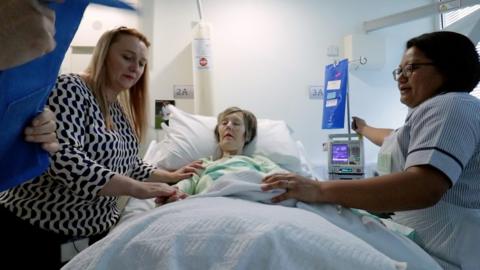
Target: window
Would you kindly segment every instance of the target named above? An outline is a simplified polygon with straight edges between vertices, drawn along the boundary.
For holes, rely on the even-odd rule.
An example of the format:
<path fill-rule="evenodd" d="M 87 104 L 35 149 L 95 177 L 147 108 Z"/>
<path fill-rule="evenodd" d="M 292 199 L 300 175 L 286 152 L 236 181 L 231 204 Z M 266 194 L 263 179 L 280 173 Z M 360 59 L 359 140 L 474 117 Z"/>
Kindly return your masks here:
<path fill-rule="evenodd" d="M 441 15 L 441 28 L 444 28 L 462 18 L 479 9 L 480 9 L 480 4 L 478 4 L 468 7 L 467 7 L 449 12 L 447 12 Z M 480 84 L 470 93 L 476 97 L 480 99 Z M 480 43 L 478 43 L 476 47 L 478 52 L 480 52 Z"/>

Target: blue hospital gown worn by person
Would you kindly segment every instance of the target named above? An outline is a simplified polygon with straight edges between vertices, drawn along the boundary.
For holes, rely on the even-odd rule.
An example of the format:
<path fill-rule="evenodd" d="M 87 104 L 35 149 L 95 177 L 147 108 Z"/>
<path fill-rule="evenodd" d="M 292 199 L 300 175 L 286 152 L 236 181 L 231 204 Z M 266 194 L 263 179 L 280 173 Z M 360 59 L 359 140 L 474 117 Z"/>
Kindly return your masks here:
<path fill-rule="evenodd" d="M 450 180 L 452 185 L 437 204 L 428 208 L 409 211 L 396 212 L 392 217 L 395 222 L 416 229 L 416 242 L 429 253 L 446 269 L 479 269 L 480 263 L 480 133 L 480 100 L 466 93 L 457 93 L 453 92 L 435 96 L 414 108 L 408 114 L 404 125 L 394 133 L 395 146 L 392 152 L 392 168 L 401 168 L 405 170 L 412 166 L 430 165 L 444 173 Z"/>
<path fill-rule="evenodd" d="M 212 160 L 212 158 L 207 158 L 201 159 L 205 169 L 198 175 L 195 175 L 189 179 L 185 179 L 177 183 L 176 186 L 182 191 L 190 195 L 200 194 L 207 191 L 210 186 L 212 186 L 215 181 L 221 177 L 230 173 L 235 173 L 245 171 L 250 171 L 252 170 L 264 174 L 264 176 L 277 172 L 287 172 L 275 163 L 267 158 L 259 155 L 253 155 L 252 157 L 241 155 L 234 155 L 229 157 L 225 157 L 217 160 Z"/>
<path fill-rule="evenodd" d="M 60 75 L 55 87 L 49 98 L 48 104 L 55 114 L 57 121 L 57 136 L 61 147 L 59 151 L 52 156 L 51 164 L 46 173 L 36 178 L 4 192 L 0 193 L 0 205 L 9 210 L 20 218 L 42 229 L 65 235 L 86 237 L 103 233 L 107 231 L 117 222 L 120 213 L 117 207 L 117 198 L 112 196 L 101 196 L 97 195 L 105 184 L 116 174 L 126 175 L 138 180 L 143 180 L 147 178 L 153 173 L 154 167 L 143 162 L 138 156 L 138 143 L 135 133 L 118 102 L 112 103 L 109 107 L 114 129 L 108 130 L 96 99 L 90 89 L 78 74 Z"/>

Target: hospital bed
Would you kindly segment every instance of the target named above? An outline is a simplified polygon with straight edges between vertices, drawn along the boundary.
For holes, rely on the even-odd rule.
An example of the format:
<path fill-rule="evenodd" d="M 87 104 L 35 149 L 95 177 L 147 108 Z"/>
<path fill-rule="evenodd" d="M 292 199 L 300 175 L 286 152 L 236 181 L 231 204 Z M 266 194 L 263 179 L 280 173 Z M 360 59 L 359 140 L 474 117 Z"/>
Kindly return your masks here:
<path fill-rule="evenodd" d="M 338 206 L 326 204 L 308 204 L 288 200 L 283 206 L 268 203 L 273 194 L 261 193 L 256 179 L 244 186 L 235 180 L 255 179 L 255 175 L 236 175 L 216 182 L 217 188 L 206 194 L 171 203 L 160 207 L 155 207 L 153 200 L 130 199 L 118 224 L 105 238 L 84 250 L 71 260 L 63 269 L 280 269 L 380 269 L 384 270 L 419 269 L 442 269 L 435 261 L 409 238 L 388 228 L 376 217 Z M 146 160 L 166 169 L 174 169 L 199 158 L 215 154 L 216 146 L 213 131 L 216 122 L 215 118 L 189 114 L 171 106 L 170 126 L 164 126 L 166 136 L 161 142 L 152 142 L 145 156 Z M 246 154 L 261 154 L 268 157 L 286 169 L 311 177 L 316 177 L 300 143 L 292 139 L 291 132 L 285 122 L 259 119 L 257 137 L 246 150 Z M 217 185 L 221 181 L 232 184 Z"/>

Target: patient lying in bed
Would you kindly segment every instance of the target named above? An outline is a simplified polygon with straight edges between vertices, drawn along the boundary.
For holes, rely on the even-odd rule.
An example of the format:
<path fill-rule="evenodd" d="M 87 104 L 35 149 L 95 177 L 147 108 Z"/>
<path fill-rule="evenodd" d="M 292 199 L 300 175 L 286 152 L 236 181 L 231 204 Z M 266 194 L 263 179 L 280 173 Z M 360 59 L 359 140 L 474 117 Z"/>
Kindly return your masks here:
<path fill-rule="evenodd" d="M 233 176 L 237 181 L 242 173 L 255 172 L 255 175 L 249 174 L 241 179 L 259 184 L 264 176 L 276 172 L 287 172 L 269 159 L 260 155 L 255 155 L 249 156 L 243 155 L 243 149 L 255 138 L 257 131 L 257 121 L 255 116 L 251 112 L 235 107 L 229 107 L 217 116 L 217 124 L 214 130 L 216 140 L 218 144 L 219 158 L 214 160 L 212 157 L 201 159 L 204 169 L 200 171 L 189 179 L 183 180 L 176 184 L 179 190 L 189 195 L 197 195 L 209 191 L 209 188 L 218 180 L 225 176 Z"/>

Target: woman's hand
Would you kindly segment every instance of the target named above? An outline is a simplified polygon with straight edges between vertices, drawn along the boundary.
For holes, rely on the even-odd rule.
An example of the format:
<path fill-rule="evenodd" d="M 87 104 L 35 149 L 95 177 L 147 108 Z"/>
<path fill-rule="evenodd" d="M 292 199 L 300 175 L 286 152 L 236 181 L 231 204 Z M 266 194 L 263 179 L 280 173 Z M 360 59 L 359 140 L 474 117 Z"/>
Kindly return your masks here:
<path fill-rule="evenodd" d="M 29 142 L 37 143 L 41 143 L 42 148 L 52 154 L 59 150 L 60 146 L 55 133 L 56 127 L 55 116 L 51 110 L 46 107 L 44 111 L 41 114 L 34 118 L 30 126 L 25 129 L 25 140 Z"/>
<path fill-rule="evenodd" d="M 289 199 L 295 199 L 306 202 L 318 202 L 321 195 L 321 182 L 312 180 L 296 174 L 290 173 L 275 173 L 264 178 L 261 185 L 262 191 L 267 191 L 275 189 L 284 189 L 287 191 L 282 194 L 272 198 L 272 202 L 277 203 Z"/>
<path fill-rule="evenodd" d="M 169 186 L 168 184 L 155 182 L 143 182 L 134 180 L 132 187 L 131 186 L 131 191 L 129 195 L 138 199 L 143 199 L 156 198 L 156 200 L 166 200 L 172 196 L 176 194 L 177 190 L 173 187 Z"/>
<path fill-rule="evenodd" d="M 155 200 L 156 205 L 159 206 L 173 202 L 180 200 L 182 200 L 188 197 L 188 194 L 185 193 L 179 190 L 178 187 L 175 186 L 172 188 L 176 189 L 175 193 L 169 197 L 157 197 Z"/>
<path fill-rule="evenodd" d="M 154 182 L 158 182 L 172 184 L 176 183 L 180 180 L 189 178 L 196 174 L 198 170 L 204 169 L 203 164 L 202 166 L 202 161 L 195 161 L 175 171 L 170 171 L 159 169 L 155 170 L 154 173 L 145 181 Z"/>
<path fill-rule="evenodd" d="M 120 196 L 125 195 L 137 198 L 138 199 L 145 199 L 154 198 L 165 201 L 176 194 L 178 190 L 175 188 L 167 184 L 159 182 L 146 182 L 138 181 L 129 177 L 119 174 L 115 174 L 101 189 L 98 194 L 100 196 Z"/>
<path fill-rule="evenodd" d="M 204 168 L 202 164 L 202 161 L 198 160 L 197 160 L 175 171 L 167 173 L 167 179 L 166 183 L 176 183 L 181 180 L 184 179 L 190 178 L 200 170 L 203 170 Z"/>

